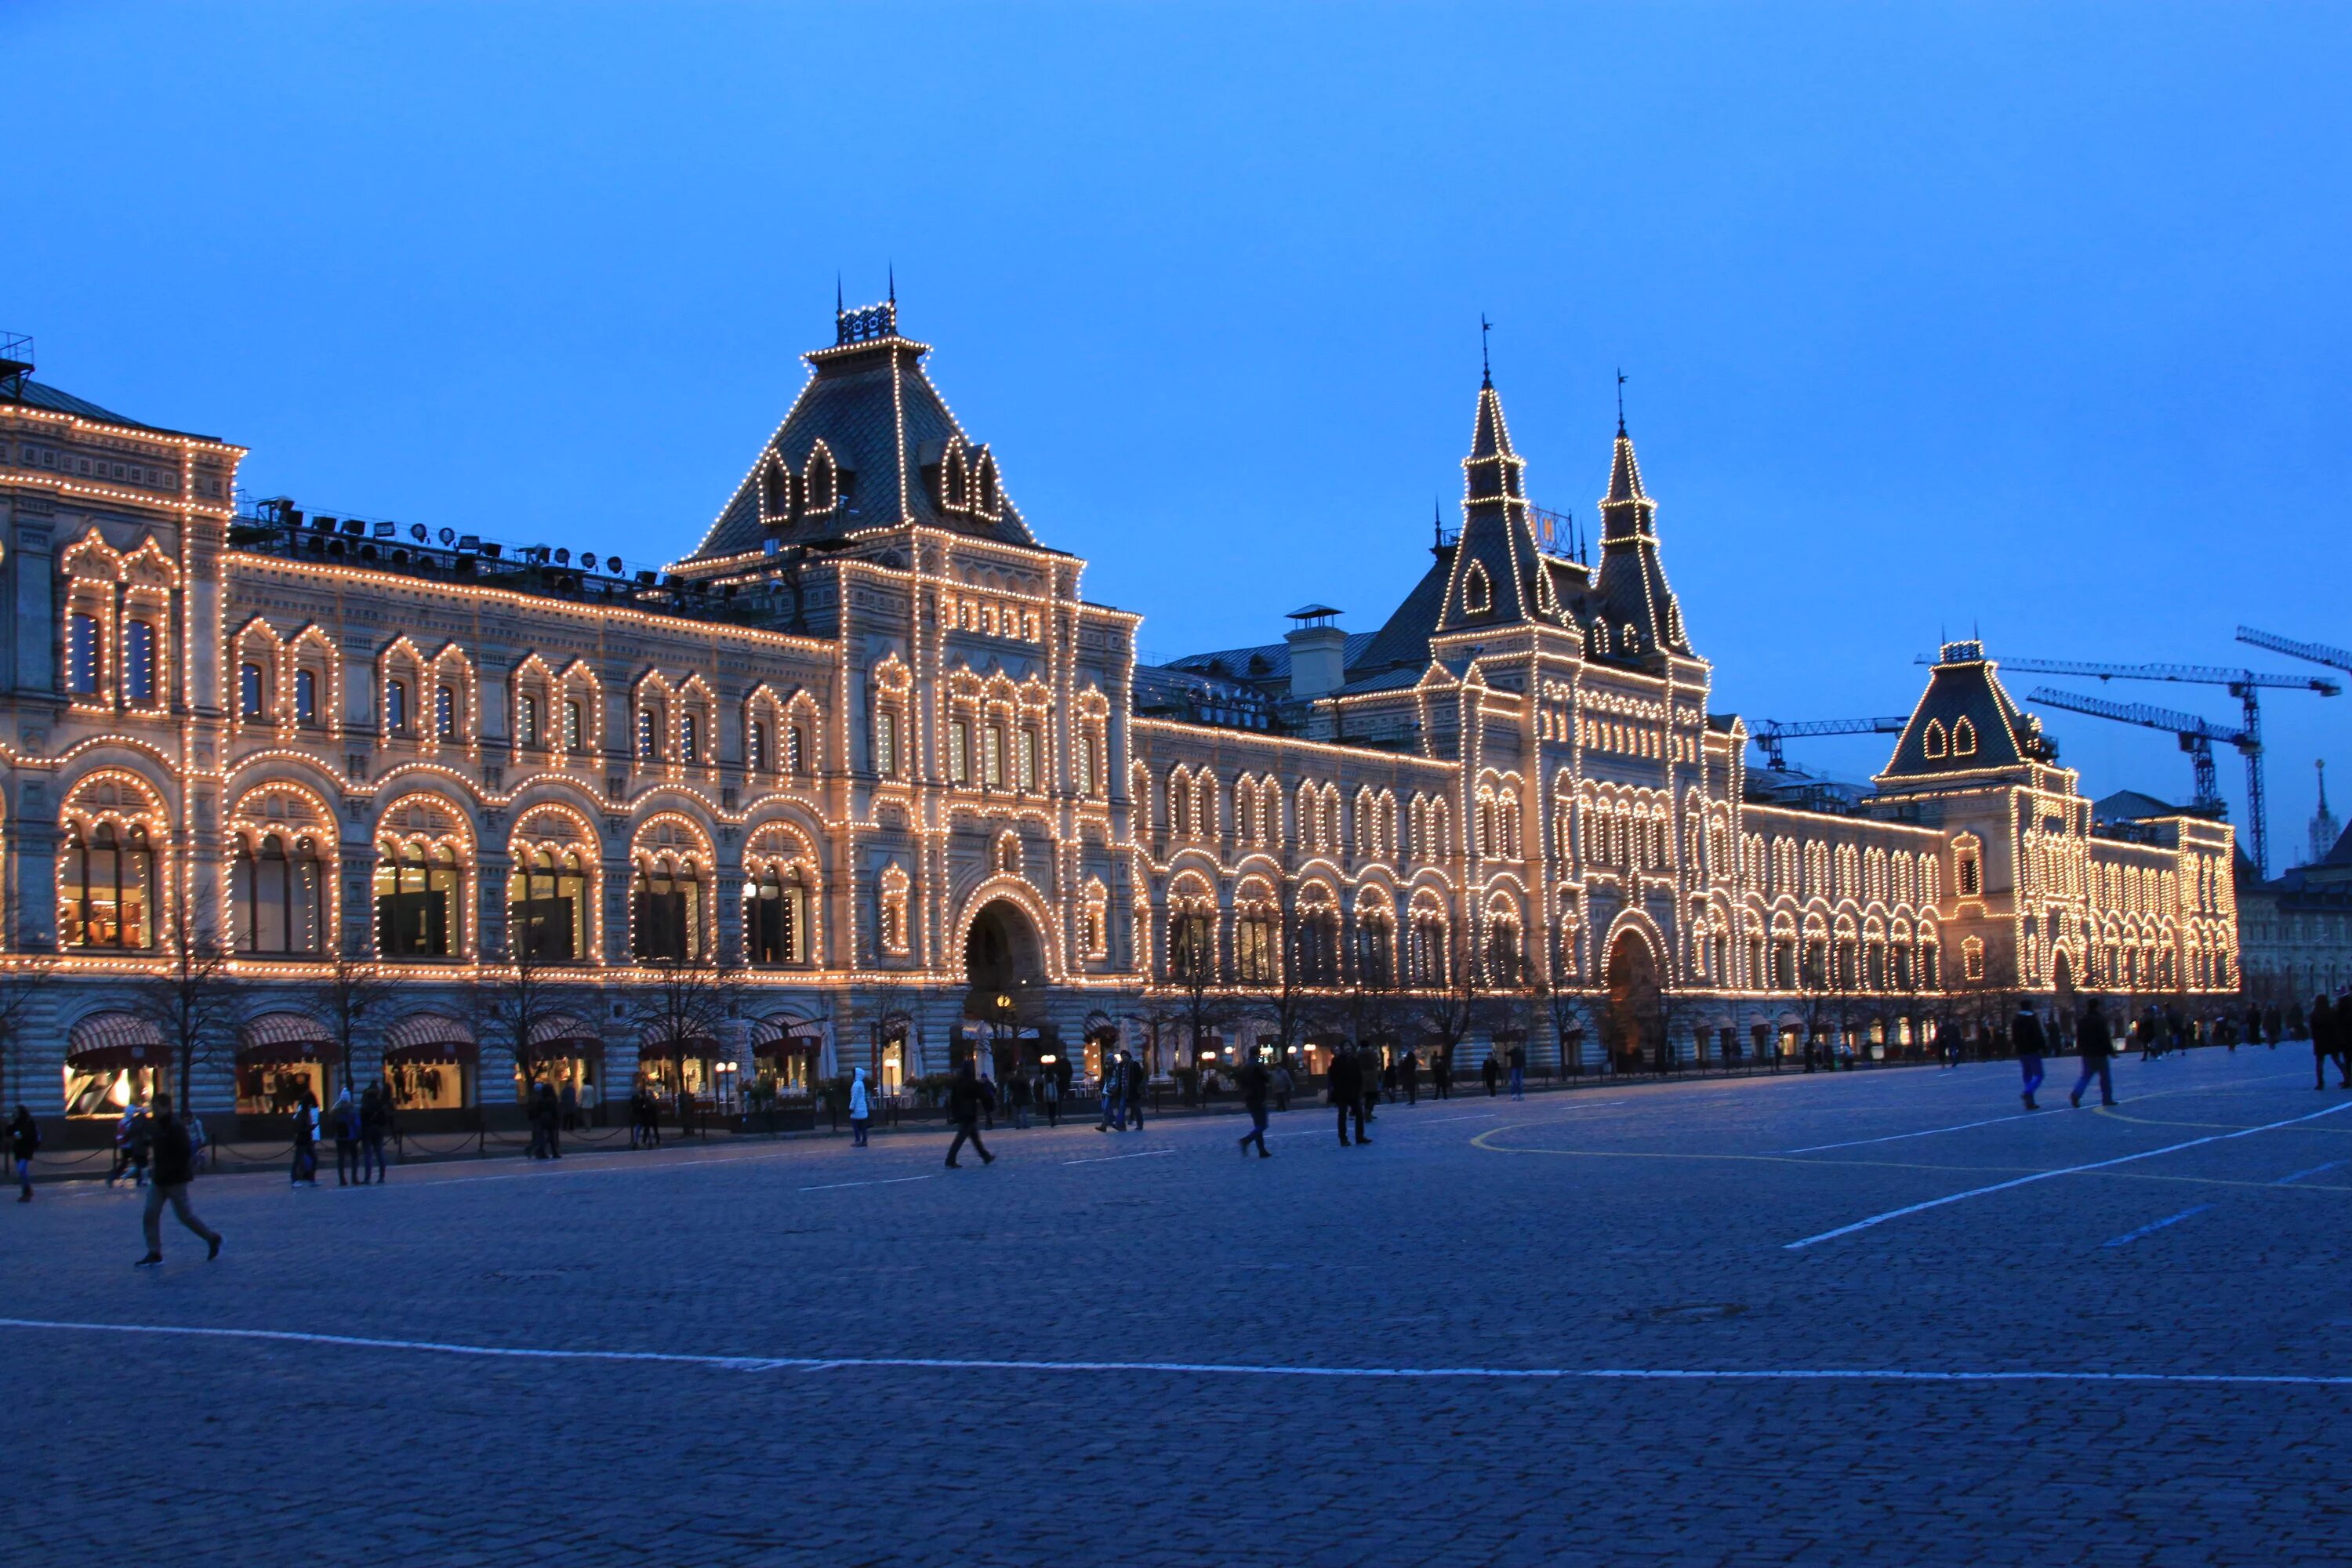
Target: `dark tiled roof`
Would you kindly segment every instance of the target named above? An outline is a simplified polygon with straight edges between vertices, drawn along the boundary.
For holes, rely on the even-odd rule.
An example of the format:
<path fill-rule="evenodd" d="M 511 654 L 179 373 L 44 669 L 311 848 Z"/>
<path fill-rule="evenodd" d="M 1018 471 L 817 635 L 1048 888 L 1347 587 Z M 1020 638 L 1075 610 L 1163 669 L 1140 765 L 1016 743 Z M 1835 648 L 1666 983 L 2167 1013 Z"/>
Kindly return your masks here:
<path fill-rule="evenodd" d="M 1932 669 L 1927 684 L 1881 778 L 1927 777 L 1953 772 L 1974 772 L 2022 766 L 2028 760 L 2026 747 L 2035 731 L 2000 683 L 1994 665 L 1979 656 L 1965 656 L 1948 651 Z M 1965 732 L 1973 742 L 1971 748 L 1962 752 L 1955 737 Z"/>
<path fill-rule="evenodd" d="M 1350 676 L 1370 676 L 1398 666 L 1410 666 L 1416 679 L 1430 660 L 1430 644 L 1444 599 L 1454 551 L 1453 546 L 1442 546 L 1433 552 L 1435 559 L 1424 575 L 1360 653 L 1351 647 L 1346 665 Z"/>
<path fill-rule="evenodd" d="M 996 518 L 946 510 L 937 490 L 936 463 L 955 444 L 975 464 L 985 450 L 965 435 L 920 365 L 927 346 L 894 335 L 810 353 L 811 377 L 690 561 L 760 551 L 770 536 L 795 544 L 835 539 L 861 531 L 911 521 L 1026 545 L 1035 542 L 1010 500 L 1001 498 Z M 803 480 L 820 440 L 839 468 L 855 476 L 847 505 L 772 531 L 761 516 L 761 473 L 772 456 Z"/>
<path fill-rule="evenodd" d="M 1188 655 L 1171 661 L 1167 668 L 1228 677 L 1255 683 L 1276 681 L 1286 686 L 1290 671 L 1290 647 L 1286 641 Z M 1372 641 L 1375 633 L 1348 633 L 1343 657 L 1343 665 L 1351 665 L 1360 651 Z"/>
<path fill-rule="evenodd" d="M 14 399 L 0 395 L 0 407 L 16 401 L 28 406 L 71 415 L 96 422 L 173 436 L 187 436 L 212 442 L 220 438 L 157 426 L 131 418 L 45 384 L 27 380 L 22 384 L 22 395 Z"/>

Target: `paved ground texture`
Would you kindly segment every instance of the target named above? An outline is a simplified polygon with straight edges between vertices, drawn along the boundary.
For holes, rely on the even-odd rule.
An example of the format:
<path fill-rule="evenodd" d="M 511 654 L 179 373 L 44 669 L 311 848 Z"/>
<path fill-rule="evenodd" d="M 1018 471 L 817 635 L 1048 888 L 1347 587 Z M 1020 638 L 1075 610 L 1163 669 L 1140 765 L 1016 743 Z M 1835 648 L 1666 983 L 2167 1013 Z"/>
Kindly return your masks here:
<path fill-rule="evenodd" d="M 262 1175 L 202 1179 L 196 1206 L 229 1240 L 217 1264 L 174 1229 L 165 1268 L 136 1272 L 136 1197 L 58 1185 L 0 1215 L 0 1346 L 8 1421 L 0 1463 L 0 1546 L 10 1563 L 2341 1563 L 2352 1559 L 2352 1298 L 2347 1298 L 2352 1092 L 2311 1090 L 2307 1058 L 2283 1047 L 2123 1066 L 2116 1109 L 2021 1112 L 2005 1065 L 1468 1099 L 1383 1110 L 1370 1148 L 1341 1150 L 1319 1110 L 1276 1119 L 1274 1159 L 1236 1158 L 1237 1119 L 999 1133 L 995 1166 L 941 1170 L 941 1138 L 817 1142 L 411 1170 L 383 1189 L 297 1191 Z"/>

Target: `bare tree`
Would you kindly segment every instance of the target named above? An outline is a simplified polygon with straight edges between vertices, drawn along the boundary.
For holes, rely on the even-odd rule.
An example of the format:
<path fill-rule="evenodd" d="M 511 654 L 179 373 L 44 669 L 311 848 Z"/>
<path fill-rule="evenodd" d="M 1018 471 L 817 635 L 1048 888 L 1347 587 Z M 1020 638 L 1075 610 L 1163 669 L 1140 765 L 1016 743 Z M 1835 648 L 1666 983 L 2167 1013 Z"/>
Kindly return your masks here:
<path fill-rule="evenodd" d="M 629 987 L 625 1014 L 638 1029 L 645 1051 L 681 1064 L 703 1046 L 722 1041 L 745 995 L 740 970 L 708 953 L 697 958 L 641 961 L 653 978 Z"/>
<path fill-rule="evenodd" d="M 1492 943 L 1482 952 L 1467 918 L 1456 922 L 1446 945 L 1447 971 L 1440 986 L 1420 989 L 1414 995 L 1414 1017 L 1425 1037 L 1442 1056 L 1449 1071 L 1458 1045 L 1491 1019 L 1488 978 L 1489 967 L 1500 966 L 1507 974 L 1498 984 L 1516 984 L 1519 968 L 1516 949 Z"/>
<path fill-rule="evenodd" d="M 1555 1042 L 1564 1077 L 1570 1071 L 1571 1053 L 1576 1052 L 1574 1072 L 1581 1073 L 1580 1053 L 1584 1036 L 1601 1026 L 1601 1000 L 1591 993 L 1556 978 L 1547 978 L 1528 987 L 1525 1010 L 1531 1037 L 1536 1027 L 1548 1027 Z"/>
<path fill-rule="evenodd" d="M 518 1071 L 527 1083 L 533 1076 L 546 1044 L 541 1037 L 544 1026 L 567 1010 L 558 990 L 559 977 L 545 960 L 537 955 L 530 940 L 517 941 L 515 928 L 510 924 L 502 964 L 498 954 L 489 961 L 499 966 L 478 982 L 473 992 L 477 1035 L 507 1047 Z"/>
<path fill-rule="evenodd" d="M 364 938 L 355 935 L 344 949 L 334 953 L 327 973 L 310 988 L 318 1008 L 324 1015 L 330 1033 L 339 1051 L 341 1083 L 347 1088 L 352 1083 L 352 1063 L 357 1039 L 365 1023 L 388 1009 L 394 991 L 393 982 L 383 976 L 366 952 Z"/>
<path fill-rule="evenodd" d="M 881 1058 L 885 1046 L 892 1038 L 905 1039 L 913 1024 L 914 993 L 903 978 L 887 973 L 848 995 L 848 1005 L 836 1028 L 836 1039 L 845 1049 L 856 1047 L 850 1032 L 862 1029 L 865 1038 L 866 1058 L 863 1064 L 875 1082 L 879 1082 Z"/>
<path fill-rule="evenodd" d="M 173 918 L 160 945 L 164 965 L 160 973 L 138 984 L 132 1011 L 155 1027 L 173 1052 L 177 1072 L 176 1104 L 183 1115 L 194 1110 L 191 1100 L 194 1068 L 198 1059 L 212 1060 L 231 1012 L 234 993 L 227 973 L 227 956 L 219 949 L 217 920 L 194 918 L 195 904 L 182 888 L 173 897 Z"/>
<path fill-rule="evenodd" d="M 1238 1010 L 1233 997 L 1220 988 L 1213 939 L 1187 924 L 1171 942 L 1171 963 L 1175 990 L 1171 1001 L 1175 1017 L 1189 1042 L 1193 1066 L 1197 1067 L 1202 1043 L 1232 1022 Z"/>
<path fill-rule="evenodd" d="M 1260 1038 L 1273 1043 L 1278 1060 L 1287 1062 L 1294 1049 L 1303 1045 L 1330 1009 L 1328 1001 L 1319 989 L 1310 989 L 1306 973 L 1309 954 L 1306 931 L 1294 907 L 1283 907 L 1278 917 L 1278 958 L 1272 974 L 1260 980 L 1244 1005 L 1250 1016 L 1267 1026 L 1270 1032 Z"/>
<path fill-rule="evenodd" d="M 22 1090 L 18 1047 L 26 1032 L 26 1024 L 34 1004 L 53 975 L 53 960 L 37 959 L 22 969 L 0 971 L 0 1061 L 6 1064 L 9 1085 L 8 1099 L 12 1105 L 21 1098 Z"/>

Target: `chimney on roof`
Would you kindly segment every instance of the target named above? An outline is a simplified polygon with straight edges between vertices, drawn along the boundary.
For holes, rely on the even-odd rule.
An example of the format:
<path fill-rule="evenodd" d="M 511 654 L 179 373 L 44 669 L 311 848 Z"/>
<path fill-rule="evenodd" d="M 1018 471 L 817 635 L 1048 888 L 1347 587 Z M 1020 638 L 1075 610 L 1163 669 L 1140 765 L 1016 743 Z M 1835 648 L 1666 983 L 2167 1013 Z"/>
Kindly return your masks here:
<path fill-rule="evenodd" d="M 1345 632 L 1331 622 L 1341 611 L 1316 602 L 1291 612 L 1288 617 L 1297 624 L 1285 637 L 1290 651 L 1289 695 L 1296 700 L 1309 700 L 1331 694 L 1344 684 Z"/>

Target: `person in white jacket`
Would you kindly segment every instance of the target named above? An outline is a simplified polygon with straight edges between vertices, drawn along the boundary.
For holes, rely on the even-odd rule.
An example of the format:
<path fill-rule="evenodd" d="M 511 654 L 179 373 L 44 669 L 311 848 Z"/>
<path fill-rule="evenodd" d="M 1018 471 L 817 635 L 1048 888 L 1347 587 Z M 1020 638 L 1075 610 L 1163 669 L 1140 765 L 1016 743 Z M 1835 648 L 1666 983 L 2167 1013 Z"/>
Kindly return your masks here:
<path fill-rule="evenodd" d="M 864 1068 L 855 1069 L 849 1094 L 849 1113 L 856 1148 L 867 1146 L 871 1105 Z"/>

